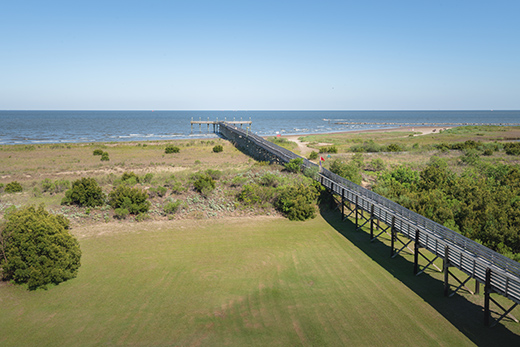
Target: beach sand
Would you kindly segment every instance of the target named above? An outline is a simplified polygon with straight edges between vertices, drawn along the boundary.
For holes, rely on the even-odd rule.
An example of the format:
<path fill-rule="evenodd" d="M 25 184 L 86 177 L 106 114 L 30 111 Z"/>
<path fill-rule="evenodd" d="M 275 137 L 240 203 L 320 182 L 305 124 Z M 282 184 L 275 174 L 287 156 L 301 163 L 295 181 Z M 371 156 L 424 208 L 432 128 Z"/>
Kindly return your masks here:
<path fill-rule="evenodd" d="M 359 130 L 340 132 L 333 134 L 343 134 L 347 135 L 351 134 L 372 133 L 395 132 L 403 131 L 410 132 L 416 132 L 415 136 L 419 136 L 437 133 L 441 130 L 445 130 L 453 127 L 443 127 L 421 126 L 414 127 L 402 127 L 381 129 Z M 311 153 L 314 149 L 307 146 L 308 142 L 303 142 L 299 140 L 299 138 L 310 135 L 319 135 L 317 134 L 302 134 L 298 135 L 289 135 L 281 136 L 288 140 L 296 143 L 300 152 L 302 156 L 306 156 Z M 318 143 L 317 146 L 323 146 L 332 145 L 331 143 Z"/>

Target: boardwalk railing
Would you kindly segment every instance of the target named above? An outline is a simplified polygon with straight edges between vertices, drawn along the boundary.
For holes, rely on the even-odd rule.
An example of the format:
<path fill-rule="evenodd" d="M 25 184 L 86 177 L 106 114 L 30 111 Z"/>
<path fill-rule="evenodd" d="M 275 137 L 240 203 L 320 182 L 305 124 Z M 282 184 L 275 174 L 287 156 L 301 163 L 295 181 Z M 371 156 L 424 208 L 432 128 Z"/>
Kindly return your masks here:
<path fill-rule="evenodd" d="M 393 231 L 398 232 L 429 251 L 444 260 L 446 272 L 449 266 L 458 268 L 479 283 L 485 284 L 485 290 L 487 311 L 485 321 L 489 315 L 489 293 L 494 292 L 504 296 L 513 301 L 515 305 L 504 314 L 500 319 L 520 303 L 520 264 L 496 252 L 433 221 L 407 209 L 396 203 L 333 173 L 326 169 L 322 168 L 316 178 L 319 182 L 334 194 L 341 196 L 343 205 L 346 202 L 355 204 L 356 208 L 371 214 L 370 220 L 377 219 L 392 227 Z M 277 162 L 286 163 L 293 159 L 301 157 L 290 151 L 274 144 L 258 136 L 231 125 L 221 123 L 218 128 L 221 134 L 251 155 Z M 305 167 L 318 167 L 303 157 Z"/>

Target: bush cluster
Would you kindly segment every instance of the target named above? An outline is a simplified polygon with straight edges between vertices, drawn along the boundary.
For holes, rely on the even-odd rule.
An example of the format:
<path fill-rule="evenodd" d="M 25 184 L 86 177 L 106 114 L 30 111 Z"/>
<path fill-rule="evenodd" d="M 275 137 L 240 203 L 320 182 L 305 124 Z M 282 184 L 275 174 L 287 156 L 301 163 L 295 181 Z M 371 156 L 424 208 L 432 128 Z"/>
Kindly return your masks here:
<path fill-rule="evenodd" d="M 165 149 L 165 153 L 167 154 L 178 153 L 180 152 L 180 148 L 176 146 L 170 145 L 168 145 Z"/>
<path fill-rule="evenodd" d="M 506 154 L 511 155 L 520 155 L 520 142 L 517 142 L 513 143 L 508 143 L 504 144 L 504 147 Z"/>
<path fill-rule="evenodd" d="M 76 277 L 80 265 L 81 251 L 77 240 L 69 233 L 69 222 L 64 216 L 49 214 L 42 205 L 37 208 L 33 206 L 23 208 L 8 214 L 7 221 L 0 231 L 0 260 L 0 266 L 4 280 L 11 280 L 18 284 L 26 284 L 29 290 L 40 288 L 46 289 L 49 284 L 58 284 L 69 279 Z"/>
<path fill-rule="evenodd" d="M 4 192 L 9 193 L 23 192 L 23 189 L 20 183 L 16 181 L 14 181 L 7 184 L 6 185 L 4 189 Z"/>
<path fill-rule="evenodd" d="M 182 201 L 178 200 L 174 201 L 170 201 L 166 203 L 163 207 L 164 214 L 169 215 L 176 213 L 180 208 L 182 205 Z"/>
<path fill-rule="evenodd" d="M 316 216 L 316 201 L 319 194 L 318 190 L 316 189 L 317 185 L 310 185 L 300 184 L 299 185 L 285 186 L 281 191 L 277 197 L 275 203 L 275 207 L 291 220 L 298 220 L 302 221 Z"/>
<path fill-rule="evenodd" d="M 126 216 L 129 214 L 139 214 L 148 212 L 151 204 L 148 200 L 148 196 L 147 192 L 141 189 L 131 187 L 127 185 L 120 185 L 108 195 L 108 204 L 115 209 L 116 216 Z"/>
<path fill-rule="evenodd" d="M 320 147 L 319 150 L 320 153 L 334 153 L 332 154 L 338 153 L 338 150 L 336 146 L 334 145 L 330 145 L 332 146 L 328 146 Z"/>
<path fill-rule="evenodd" d="M 303 163 L 303 159 L 301 158 L 294 158 L 296 159 L 292 159 L 287 163 L 285 165 L 285 170 L 286 170 L 293 173 L 297 173 L 301 171 Z"/>
<path fill-rule="evenodd" d="M 106 197 L 101 188 L 98 184 L 96 180 L 92 178 L 83 178 L 73 182 L 71 189 L 67 190 L 64 197 L 61 202 L 62 205 L 66 205 L 75 204 L 80 206 L 91 207 L 101 206 L 104 205 Z"/>
<path fill-rule="evenodd" d="M 380 174 L 374 191 L 418 213 L 468 237 L 490 248 L 514 259 L 520 260 L 520 199 L 520 169 L 516 166 L 500 164 L 493 165 L 480 163 L 477 169 L 469 165 L 462 173 L 458 174 L 450 170 L 445 160 L 437 157 L 432 157 L 426 168 L 419 172 L 413 170 L 405 166 L 400 166 Z M 476 149 L 466 151 L 473 154 L 469 155 L 467 160 L 471 161 Z"/>
<path fill-rule="evenodd" d="M 200 173 L 195 175 L 193 184 L 196 191 L 203 195 L 204 196 L 209 196 L 216 186 L 215 180 L 208 174 L 206 173 Z"/>
<path fill-rule="evenodd" d="M 212 150 L 213 150 L 214 153 L 218 153 L 223 151 L 223 146 L 221 145 L 215 145 Z"/>

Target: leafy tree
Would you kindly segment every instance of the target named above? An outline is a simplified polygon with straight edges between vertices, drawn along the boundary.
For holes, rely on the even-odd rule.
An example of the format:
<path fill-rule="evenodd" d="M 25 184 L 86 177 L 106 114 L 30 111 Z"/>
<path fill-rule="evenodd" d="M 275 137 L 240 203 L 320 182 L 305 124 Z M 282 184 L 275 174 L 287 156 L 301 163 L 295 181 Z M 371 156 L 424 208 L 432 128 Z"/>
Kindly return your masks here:
<path fill-rule="evenodd" d="M 101 149 L 96 149 L 93 151 L 93 155 L 96 156 L 101 156 L 103 154 L 103 150 Z"/>
<path fill-rule="evenodd" d="M 109 160 L 109 156 L 108 152 L 103 152 L 101 156 L 101 159 L 99 160 L 104 161 L 109 161 L 110 159 Z"/>
<path fill-rule="evenodd" d="M 108 199 L 108 203 L 112 208 L 117 209 L 123 209 L 119 212 L 125 212 L 122 210 L 127 210 L 131 214 L 147 213 L 151 204 L 148 200 L 148 196 L 147 192 L 138 188 L 134 188 L 127 185 L 120 185 L 109 194 Z"/>
<path fill-rule="evenodd" d="M 2 275 L 4 280 L 11 280 L 18 284 L 26 284 L 30 290 L 45 288 L 50 284 L 58 284 L 69 279 L 76 277 L 80 264 L 81 252 L 78 241 L 69 233 L 69 221 L 61 215 L 51 215 L 41 204 L 38 208 L 31 206 L 9 213 L 6 223 L 0 231 L 0 246 Z"/>
<path fill-rule="evenodd" d="M 72 183 L 72 188 L 65 192 L 65 196 L 62 200 L 61 204 L 64 205 L 76 204 L 80 206 L 92 207 L 104 205 L 106 197 L 101 188 L 98 184 L 96 180 L 92 178 L 84 178 L 77 180 Z"/>
<path fill-rule="evenodd" d="M 221 145 L 217 145 L 213 147 L 213 151 L 214 153 L 218 153 L 223 151 L 223 146 Z"/>

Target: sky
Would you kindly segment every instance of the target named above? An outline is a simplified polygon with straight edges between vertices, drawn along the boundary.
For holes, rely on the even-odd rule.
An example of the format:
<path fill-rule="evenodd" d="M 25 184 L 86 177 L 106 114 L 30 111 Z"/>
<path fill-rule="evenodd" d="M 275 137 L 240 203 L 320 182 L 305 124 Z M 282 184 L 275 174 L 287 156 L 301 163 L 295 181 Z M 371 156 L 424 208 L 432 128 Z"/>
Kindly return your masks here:
<path fill-rule="evenodd" d="M 277 1 L 220 1 L 97 0 L 37 1 L 3 1 L 0 5 L 0 110 L 461 110 L 520 110 L 520 1 L 441 0 Z"/>

